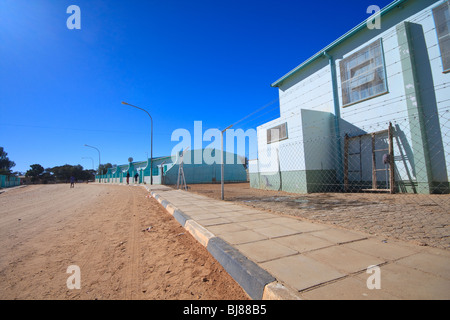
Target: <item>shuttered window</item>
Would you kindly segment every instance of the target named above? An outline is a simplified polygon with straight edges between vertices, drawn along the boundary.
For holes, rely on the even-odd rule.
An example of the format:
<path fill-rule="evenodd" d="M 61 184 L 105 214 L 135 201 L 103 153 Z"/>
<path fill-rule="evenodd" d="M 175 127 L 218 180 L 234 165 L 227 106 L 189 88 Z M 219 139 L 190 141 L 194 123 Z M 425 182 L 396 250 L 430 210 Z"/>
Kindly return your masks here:
<path fill-rule="evenodd" d="M 340 62 L 340 69 L 342 93 L 343 106 L 347 106 L 354 103 L 374 97 L 387 92 L 387 87 L 384 62 L 383 56 L 381 39 L 365 47 Z"/>
<path fill-rule="evenodd" d="M 269 129 L 267 131 L 267 142 L 268 144 L 286 139 L 288 138 L 287 133 L 287 123 L 283 123 L 283 124 L 277 126 Z"/>
<path fill-rule="evenodd" d="M 448 1 L 433 9 L 433 15 L 436 27 L 441 56 L 443 67 L 443 72 L 450 72 L 450 4 Z"/>

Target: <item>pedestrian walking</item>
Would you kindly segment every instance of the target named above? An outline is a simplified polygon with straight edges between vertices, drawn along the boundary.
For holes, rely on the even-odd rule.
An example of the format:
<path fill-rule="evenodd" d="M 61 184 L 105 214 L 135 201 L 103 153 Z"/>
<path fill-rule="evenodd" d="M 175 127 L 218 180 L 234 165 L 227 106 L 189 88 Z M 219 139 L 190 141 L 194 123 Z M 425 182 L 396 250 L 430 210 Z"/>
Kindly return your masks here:
<path fill-rule="evenodd" d="M 134 176 L 135 184 L 139 183 L 138 182 L 139 175 L 137 172 Z"/>
<path fill-rule="evenodd" d="M 126 177 L 127 184 L 128 186 L 129 182 L 130 175 L 128 171 Z"/>
<path fill-rule="evenodd" d="M 70 188 L 74 188 L 75 178 L 76 177 L 72 176 L 70 178 Z"/>

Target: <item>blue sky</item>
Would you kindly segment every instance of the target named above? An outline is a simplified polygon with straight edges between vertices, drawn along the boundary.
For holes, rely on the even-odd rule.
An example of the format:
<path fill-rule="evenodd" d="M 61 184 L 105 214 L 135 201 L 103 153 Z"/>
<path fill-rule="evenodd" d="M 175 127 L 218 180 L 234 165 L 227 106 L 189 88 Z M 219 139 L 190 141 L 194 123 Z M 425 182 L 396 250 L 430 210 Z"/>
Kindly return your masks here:
<path fill-rule="evenodd" d="M 374 4 L 382 8 L 392 1 L 383 0 L 323 1 L 277 0 L 191 0 L 167 0 L 163 1 L 139 0 L 69 0 L 0 0 L 0 144 L 17 165 L 12 170 L 26 172 L 31 164 L 38 163 L 45 167 L 67 164 L 79 164 L 92 169 L 91 156 L 98 166 L 98 153 L 84 144 L 95 146 L 100 149 L 102 163 L 124 164 L 129 157 L 143 161 L 150 152 L 150 120 L 144 112 L 120 104 L 125 101 L 149 110 L 154 120 L 154 157 L 168 155 L 177 143 L 170 140 L 174 129 L 184 128 L 193 132 L 194 121 L 203 121 L 203 130 L 210 128 L 222 129 L 276 99 L 279 91 L 269 85 L 368 17 L 367 7 Z M 238 127 L 244 129 L 253 128 L 278 116 L 277 103 L 242 122 Z M 81 8 L 81 30 L 69 30 L 66 25 L 68 6 L 74 4 Z"/>

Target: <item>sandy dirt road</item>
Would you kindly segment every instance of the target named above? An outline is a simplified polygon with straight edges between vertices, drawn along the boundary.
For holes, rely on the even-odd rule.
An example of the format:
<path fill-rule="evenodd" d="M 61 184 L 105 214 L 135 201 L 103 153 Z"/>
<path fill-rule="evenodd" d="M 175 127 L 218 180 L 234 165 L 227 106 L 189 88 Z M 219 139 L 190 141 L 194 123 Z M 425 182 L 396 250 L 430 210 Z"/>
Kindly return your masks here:
<path fill-rule="evenodd" d="M 197 242 L 152 198 L 146 198 L 147 192 L 143 187 L 77 184 L 72 190 L 68 185 L 39 185 L 10 190 L 0 194 L 0 299 L 156 299 L 160 300 L 185 299 L 248 299 L 247 295 L 201 245 Z M 71 264 L 80 267 L 80 289 L 68 289 L 66 282 L 70 275 L 66 270 Z"/>

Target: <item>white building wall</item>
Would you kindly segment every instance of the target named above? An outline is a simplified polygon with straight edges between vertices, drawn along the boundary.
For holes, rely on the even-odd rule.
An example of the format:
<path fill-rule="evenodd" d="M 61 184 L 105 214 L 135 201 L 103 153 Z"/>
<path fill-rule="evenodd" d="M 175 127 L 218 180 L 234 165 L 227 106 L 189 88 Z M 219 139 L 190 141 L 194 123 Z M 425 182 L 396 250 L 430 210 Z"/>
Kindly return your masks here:
<path fill-rule="evenodd" d="M 332 112 L 334 108 L 331 78 L 330 69 L 327 63 L 324 67 L 305 78 L 304 75 L 293 76 L 288 82 L 279 89 L 280 111 L 281 116 L 287 116 L 298 115 L 301 109 L 307 109 L 319 111 Z M 296 85 L 291 86 L 292 82 Z"/>

